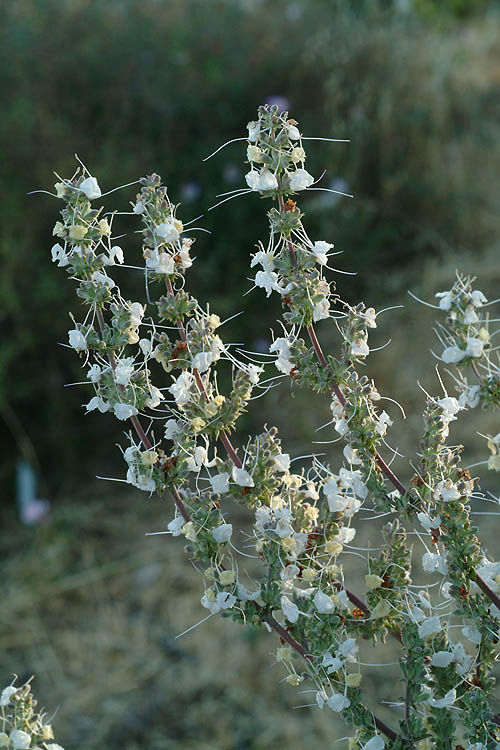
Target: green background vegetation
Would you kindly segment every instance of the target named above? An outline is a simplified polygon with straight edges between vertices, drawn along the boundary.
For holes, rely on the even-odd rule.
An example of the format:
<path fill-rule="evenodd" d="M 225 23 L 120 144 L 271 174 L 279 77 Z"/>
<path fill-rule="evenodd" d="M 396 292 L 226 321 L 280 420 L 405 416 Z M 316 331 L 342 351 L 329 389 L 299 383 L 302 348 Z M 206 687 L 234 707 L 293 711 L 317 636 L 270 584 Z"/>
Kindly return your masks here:
<path fill-rule="evenodd" d="M 424 396 L 416 388 L 417 379 L 434 392 L 432 314 L 408 300 L 407 287 L 427 298 L 451 285 L 456 268 L 477 275 L 487 296 L 498 297 L 500 213 L 497 184 L 500 171 L 500 17 L 495 4 L 469 0 L 369 1 L 293 0 L 8 0 L 0 5 L 0 141 L 2 145 L 0 251 L 0 428 L 2 503 L 0 510 L 0 559 L 10 582 L 0 609 L 0 675 L 36 672 L 40 698 L 49 708 L 60 704 L 60 743 L 70 748 L 266 748 L 283 741 L 291 748 L 332 739 L 332 715 L 283 709 L 298 699 L 290 688 L 278 688 L 275 670 L 266 672 L 273 644 L 262 636 L 247 635 L 214 619 L 185 641 L 173 642 L 173 635 L 200 618 L 199 583 L 182 556 L 182 544 L 145 541 L 141 533 L 165 526 L 171 512 L 164 500 L 147 503 L 140 493 L 97 487 L 93 475 L 123 473 L 119 452 L 120 428 L 109 415 L 82 416 L 87 391 L 62 385 L 83 379 L 77 358 L 55 342 L 66 342 L 70 309 L 79 315 L 71 284 L 49 258 L 59 203 L 45 195 L 26 195 L 35 188 L 52 189 L 54 170 L 65 177 L 73 173 L 77 152 L 105 190 L 155 170 L 162 175 L 185 221 L 204 213 L 195 249 L 197 262 L 188 276 L 192 291 L 223 317 L 246 310 L 228 326 L 225 338 L 258 346 L 280 312 L 276 299 L 265 304 L 261 290 L 241 299 L 249 287 L 248 259 L 258 239 L 267 236 L 266 205 L 251 195 L 207 213 L 217 194 L 244 184 L 244 146 L 235 143 L 204 164 L 201 159 L 226 140 L 241 136 L 259 104 L 276 96 L 287 98 L 304 134 L 351 139 L 351 144 L 309 143 L 307 168 L 316 175 L 327 170 L 323 183 L 354 193 L 354 201 L 316 192 L 301 199 L 311 237 L 331 241 L 344 252 L 336 265 L 360 275 L 336 277 L 342 297 L 379 307 L 405 303 L 405 309 L 386 313 L 374 340 L 381 345 L 391 338 L 391 347 L 373 356 L 368 369 L 384 392 L 401 400 L 410 418 L 396 424 L 400 448 L 414 454 Z M 312 408 L 299 393 L 291 403 L 287 385 L 270 393 L 243 427 L 258 430 L 262 413 L 279 427 L 292 453 L 309 452 L 315 428 L 329 419 L 327 402 Z M 22 454 L 36 465 L 44 493 L 55 505 L 52 524 L 36 531 L 19 528 L 15 507 L 15 463 Z M 480 426 L 478 418 L 459 438 L 474 457 L 478 450 L 470 435 Z M 134 188 L 115 194 L 108 207 L 126 209 Z M 131 259 L 141 251 L 131 234 L 120 242 Z M 325 348 L 337 346 L 334 331 L 322 326 Z M 140 296 L 142 283 L 132 279 L 129 294 Z M 498 431 L 491 420 L 482 430 Z"/>

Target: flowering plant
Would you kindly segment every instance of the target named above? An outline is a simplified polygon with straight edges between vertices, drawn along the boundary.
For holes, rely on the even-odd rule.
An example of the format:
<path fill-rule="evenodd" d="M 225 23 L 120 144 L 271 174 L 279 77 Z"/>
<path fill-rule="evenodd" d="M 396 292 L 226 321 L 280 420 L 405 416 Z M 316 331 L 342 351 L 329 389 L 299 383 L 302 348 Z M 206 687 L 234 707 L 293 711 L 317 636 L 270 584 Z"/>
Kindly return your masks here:
<path fill-rule="evenodd" d="M 51 724 L 47 721 L 44 712 L 36 712 L 37 702 L 32 696 L 30 681 L 19 687 L 12 684 L 4 688 L 0 695 L 0 747 L 15 750 L 24 750 L 30 748 L 34 750 L 64 750 L 59 744 L 49 741 L 55 739 Z"/>
<path fill-rule="evenodd" d="M 318 709 L 329 708 L 354 729 L 349 748 L 451 747 L 454 740 L 465 741 L 470 749 L 500 747 L 500 720 L 491 709 L 500 612 L 500 563 L 488 558 L 470 521 L 470 500 L 481 496 L 469 469 L 461 463 L 461 447 L 447 445 L 450 423 L 468 409 L 499 406 L 499 359 L 491 342 L 486 296 L 472 287 L 474 280 L 460 276 L 449 291 L 438 293 L 436 309 L 445 316 L 436 329 L 443 348 L 438 358 L 452 369 L 458 395 L 428 396 L 418 463 L 408 484 L 401 482 L 383 455 L 392 418 L 380 405 L 382 398 L 373 380 L 360 372 L 370 352 L 368 331 L 377 327 L 377 312 L 361 303 L 353 306 L 343 301 L 326 275 L 333 244 L 308 237 L 296 199 L 297 193 L 320 189 L 305 167 L 306 154 L 297 121 L 267 105 L 248 126 L 246 187 L 223 199 L 254 192 L 270 202 L 268 243 L 259 245 L 251 260 L 254 287 L 279 294 L 284 308 L 281 334 L 272 341 L 268 356 L 242 352 L 222 341 L 220 316 L 198 302 L 186 289 L 186 273 L 193 263 L 192 242 L 158 175 L 144 177 L 130 211 L 141 223 L 143 265 L 133 267 L 145 274 L 147 299 L 135 302 L 122 296 L 114 272 L 125 260 L 122 248 L 114 242 L 116 213 L 106 215 L 92 203 L 102 196 L 98 181 L 84 169 L 56 184 L 56 196 L 65 202 L 54 231 L 53 261 L 67 270 L 88 313 L 69 330 L 69 345 L 82 359 L 93 392 L 85 411 L 111 412 L 129 427 L 123 454 L 127 482 L 148 493 L 170 494 L 175 514 L 163 533 L 185 537 L 187 550 L 203 577 L 202 605 L 210 616 L 221 613 L 240 623 L 265 628 L 280 635 L 276 658 L 283 666 L 288 684 L 298 686 L 308 681 Z M 333 468 L 317 455 L 296 472 L 275 428 L 266 428 L 237 449 L 230 440 L 239 416 L 270 386 L 263 376 L 268 361 L 295 386 L 331 396 L 332 429 L 344 444 L 342 466 Z M 399 727 L 391 728 L 365 705 L 359 641 L 383 642 L 390 635 L 397 647 L 403 690 Z M 360 555 L 366 563 L 364 599 L 347 585 L 343 565 L 356 534 L 355 519 L 360 510 L 388 515 L 377 557 Z M 403 523 L 410 525 L 425 549 L 420 563 L 432 580 L 425 587 L 413 584 L 415 568 Z M 324 354 L 314 327 L 321 320 L 333 321 L 341 340 L 335 356 Z M 237 534 L 230 519 L 231 502 L 253 512 L 253 528 Z M 488 437 L 490 469 L 500 469 L 500 435 Z M 217 369 L 231 366 L 233 388 L 224 394 L 218 386 Z M 242 537 L 259 567 L 251 576 L 243 572 Z"/>

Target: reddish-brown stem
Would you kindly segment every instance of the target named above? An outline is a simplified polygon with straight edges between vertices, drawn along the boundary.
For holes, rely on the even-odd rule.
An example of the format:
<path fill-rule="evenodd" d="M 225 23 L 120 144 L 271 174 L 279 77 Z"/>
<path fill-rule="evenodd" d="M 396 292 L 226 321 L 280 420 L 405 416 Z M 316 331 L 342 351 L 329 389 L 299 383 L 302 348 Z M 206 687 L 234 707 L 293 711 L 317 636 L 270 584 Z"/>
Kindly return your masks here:
<path fill-rule="evenodd" d="M 238 468 L 242 468 L 243 465 L 229 439 L 226 433 L 222 432 L 218 435 L 220 440 L 224 446 L 229 457 L 234 464 Z"/>
<path fill-rule="evenodd" d="M 190 516 L 181 498 L 177 488 L 174 485 L 171 490 L 171 493 L 174 499 L 174 501 L 179 511 L 183 517 L 186 522 L 191 521 Z"/>
<path fill-rule="evenodd" d="M 500 610 L 500 597 L 491 589 L 480 575 L 475 572 L 474 575 L 474 581 L 479 587 L 488 597 L 496 607 Z"/>
<path fill-rule="evenodd" d="M 274 619 L 270 613 L 265 612 L 261 615 L 261 619 L 269 625 L 279 635 L 282 640 L 287 642 L 290 646 L 306 660 L 311 663 L 313 662 L 313 658 L 299 642 L 282 626 Z"/>

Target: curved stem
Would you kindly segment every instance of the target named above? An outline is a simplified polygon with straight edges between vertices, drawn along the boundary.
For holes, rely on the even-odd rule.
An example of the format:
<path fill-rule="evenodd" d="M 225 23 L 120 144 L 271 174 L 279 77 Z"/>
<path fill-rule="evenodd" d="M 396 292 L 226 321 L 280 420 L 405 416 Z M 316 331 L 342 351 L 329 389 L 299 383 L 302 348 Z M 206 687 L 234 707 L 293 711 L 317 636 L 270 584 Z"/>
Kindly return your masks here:
<path fill-rule="evenodd" d="M 281 639 L 287 643 L 308 662 L 312 664 L 313 662 L 313 656 L 307 652 L 303 645 L 298 642 L 289 632 L 274 619 L 270 613 L 266 612 L 261 615 L 261 620 L 265 622 L 274 630 L 278 633 Z M 373 721 L 377 729 L 387 737 L 392 740 L 397 739 L 397 733 L 394 731 L 382 721 L 372 714 Z"/>

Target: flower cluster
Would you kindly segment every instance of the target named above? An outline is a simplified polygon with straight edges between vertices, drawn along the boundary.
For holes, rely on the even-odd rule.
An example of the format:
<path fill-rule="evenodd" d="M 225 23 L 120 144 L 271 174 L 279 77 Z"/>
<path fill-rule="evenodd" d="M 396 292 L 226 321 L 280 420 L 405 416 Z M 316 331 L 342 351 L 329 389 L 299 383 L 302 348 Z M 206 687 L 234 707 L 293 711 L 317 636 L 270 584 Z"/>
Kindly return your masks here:
<path fill-rule="evenodd" d="M 267 243 L 259 243 L 250 263 L 255 288 L 280 295 L 284 309 L 280 332 L 270 344 L 271 364 L 294 385 L 330 395 L 332 438 L 343 441 L 343 461 L 336 467 L 314 455 L 309 463 L 294 463 L 274 428 L 266 428 L 237 449 L 230 441 L 238 418 L 264 384 L 259 355 L 243 360 L 221 339 L 221 318 L 188 293 L 186 279 L 193 243 L 157 174 L 142 179 L 130 212 L 141 222 L 142 258 L 148 298 L 143 303 L 124 299 L 112 274 L 114 265 L 124 263 L 124 253 L 112 240 L 112 222 L 90 204 L 101 195 L 97 180 L 86 172 L 58 183 L 55 192 L 66 202 L 54 231 L 62 242 L 52 249 L 52 258 L 78 282 L 77 292 L 87 306 L 87 315 L 69 333 L 69 344 L 83 360 L 94 394 L 85 409 L 111 413 L 130 427 L 128 445 L 123 449 L 127 482 L 148 493 L 169 491 L 175 511 L 164 532 L 182 538 L 204 581 L 201 604 L 209 616 L 221 613 L 240 623 L 271 629 L 282 638 L 276 654 L 291 686 L 310 680 L 316 706 L 338 713 L 355 730 L 348 747 L 368 749 L 442 746 L 443 738 L 465 738 L 469 748 L 498 747 L 500 734 L 489 706 L 494 682 L 491 671 L 498 654 L 500 563 L 488 558 L 470 521 L 470 501 L 479 495 L 476 482 L 461 462 L 461 448 L 447 446 L 451 424 L 469 408 L 497 406 L 500 387 L 483 294 L 471 288 L 472 280 L 459 277 L 451 291 L 439 293 L 439 307 L 448 315 L 437 331 L 444 348 L 440 359 L 454 367 L 458 396 L 429 396 L 424 416 L 425 429 L 411 482 L 406 487 L 383 457 L 395 417 L 393 407 L 381 408 L 382 395 L 364 370 L 370 351 L 368 332 L 378 326 L 375 308 L 344 303 L 326 276 L 333 243 L 309 238 L 295 197 L 316 182 L 304 167 L 306 156 L 298 123 L 266 105 L 248 127 L 246 190 L 274 202 L 268 213 L 270 231 Z M 397 732 L 389 727 L 364 706 L 360 640 L 379 641 L 390 637 L 397 643 L 405 691 L 404 710 Z M 353 548 L 359 511 L 387 514 L 379 550 L 366 557 L 364 599 L 345 584 L 345 554 Z M 243 539 L 230 513 L 235 503 L 252 512 L 252 524 L 243 537 L 257 569 L 248 575 L 239 546 Z M 318 321 L 333 324 L 341 338 L 335 356 L 323 354 L 314 326 Z M 400 515 L 422 544 L 422 555 L 412 557 Z M 218 389 L 217 368 L 232 368 L 232 388 L 224 394 Z M 491 468 L 499 468 L 499 436 L 489 439 Z M 431 577 L 428 587 L 413 585 L 414 567 Z M 460 624 L 460 635 L 451 637 L 450 617 Z"/>
<path fill-rule="evenodd" d="M 51 725 L 47 722 L 45 713 L 36 711 L 37 702 L 32 696 L 30 681 L 17 688 L 14 683 L 4 688 L 0 695 L 0 747 L 12 750 L 25 750 L 29 748 L 35 750 L 64 750 L 59 744 L 52 742 L 54 735 Z"/>

